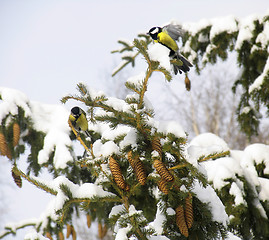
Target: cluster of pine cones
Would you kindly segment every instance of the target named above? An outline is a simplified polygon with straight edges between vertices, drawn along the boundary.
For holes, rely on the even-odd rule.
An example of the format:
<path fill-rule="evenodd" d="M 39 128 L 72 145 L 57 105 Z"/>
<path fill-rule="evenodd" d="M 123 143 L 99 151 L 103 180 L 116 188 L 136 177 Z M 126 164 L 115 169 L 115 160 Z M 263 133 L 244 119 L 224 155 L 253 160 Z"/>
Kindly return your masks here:
<path fill-rule="evenodd" d="M 158 137 L 155 137 L 152 142 L 152 149 L 158 152 L 159 157 L 157 158 L 153 161 L 153 165 L 155 168 L 157 172 L 161 177 L 159 181 L 158 182 L 158 186 L 159 190 L 165 194 L 168 194 L 169 192 L 167 185 L 168 182 L 172 182 L 174 179 L 173 175 L 171 174 L 162 161 L 162 148 L 160 140 Z M 180 231 L 185 237 L 189 237 L 189 230 L 192 226 L 193 222 L 193 213 L 192 198 L 192 194 L 191 196 L 190 192 L 185 200 L 185 206 L 181 205 L 180 205 L 175 209 L 176 215 L 176 223 Z"/>
<path fill-rule="evenodd" d="M 2 133 L 4 132 L 0 132 L 0 155 L 8 157 L 11 161 L 12 157 L 12 154 L 9 148 L 4 134 Z M 20 127 L 18 123 L 16 122 L 14 122 L 12 128 L 13 126 L 13 146 L 14 148 L 18 145 L 20 137 Z M 12 169 L 11 171 L 13 179 L 17 186 L 21 188 L 22 186 L 22 180 L 20 176 L 16 174 L 13 168 Z"/>
<path fill-rule="evenodd" d="M 161 143 L 159 137 L 154 137 L 151 143 L 152 147 L 152 150 L 158 152 L 158 157 L 153 157 L 153 165 L 156 170 L 156 172 L 160 175 L 160 179 L 157 184 L 160 191 L 165 194 L 169 194 L 169 190 L 167 186 L 168 183 L 173 181 L 174 177 L 172 173 L 168 170 L 164 162 L 162 162 L 162 148 Z M 189 193 L 185 200 L 185 205 L 180 205 L 175 209 L 176 215 L 176 223 L 180 231 L 185 237 L 189 237 L 189 230 L 192 226 L 193 222 L 193 216 L 192 195 Z M 132 151 L 129 151 L 127 157 L 130 164 L 138 181 L 142 185 L 146 184 L 147 175 L 142 162 L 138 156 L 134 155 Z M 120 166 L 116 159 L 111 156 L 109 159 L 109 167 L 113 178 L 118 187 L 123 190 L 128 191 L 130 190 L 130 187 L 125 180 L 120 168 Z"/>
<path fill-rule="evenodd" d="M 12 159 L 12 155 L 7 143 L 5 136 L 2 131 L 1 133 L 0 131 L 0 155 L 6 156 L 10 159 Z M 13 125 L 13 147 L 17 146 L 20 138 L 20 129 L 19 124 L 15 122 Z"/>

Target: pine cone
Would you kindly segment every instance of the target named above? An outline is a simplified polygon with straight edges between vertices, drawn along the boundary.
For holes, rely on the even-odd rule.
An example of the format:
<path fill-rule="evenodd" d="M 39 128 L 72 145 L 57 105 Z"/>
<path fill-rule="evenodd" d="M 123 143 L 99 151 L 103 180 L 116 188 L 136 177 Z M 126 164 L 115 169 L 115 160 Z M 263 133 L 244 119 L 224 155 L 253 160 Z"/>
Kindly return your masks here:
<path fill-rule="evenodd" d="M 193 210 L 192 199 L 192 195 L 189 193 L 187 198 L 185 200 L 185 215 L 186 221 L 188 228 L 191 228 L 193 223 Z"/>
<path fill-rule="evenodd" d="M 54 240 L 53 239 L 51 235 L 50 232 L 46 232 L 46 237 L 50 239 L 50 240 Z"/>
<path fill-rule="evenodd" d="M 188 237 L 189 233 L 188 234 L 188 229 L 185 219 L 183 206 L 181 205 L 180 205 L 176 208 L 175 212 L 176 210 L 176 223 L 181 233 L 186 237 Z"/>
<path fill-rule="evenodd" d="M 117 161 L 112 157 L 110 157 L 109 162 L 109 164 L 110 170 L 114 179 L 114 180 L 118 186 L 119 187 L 124 190 L 128 191 L 129 190 L 129 186 L 126 183 L 121 172 L 120 167 Z"/>
<path fill-rule="evenodd" d="M 133 162 L 135 162 L 132 155 L 132 151 L 129 151 L 127 155 L 128 156 L 128 160 L 130 164 L 133 169 L 135 168 L 135 163 Z"/>
<path fill-rule="evenodd" d="M 152 141 L 152 150 L 154 150 L 158 152 L 161 159 L 162 155 L 162 148 L 161 144 L 160 139 L 159 137 L 155 136 Z"/>
<path fill-rule="evenodd" d="M 62 231 L 58 233 L 58 236 L 59 240 L 64 240 L 64 236 Z"/>
<path fill-rule="evenodd" d="M 16 174 L 12 168 L 12 172 L 11 170 L 12 174 L 12 176 L 14 181 L 19 188 L 23 187 L 22 186 L 22 181 L 21 176 Z"/>
<path fill-rule="evenodd" d="M 12 159 L 12 155 L 10 150 L 7 144 L 5 137 L 3 133 L 0 133 L 0 155 L 7 156 L 10 160 Z"/>
<path fill-rule="evenodd" d="M 157 159 L 158 160 L 154 160 L 153 164 L 156 169 L 156 170 L 161 177 L 166 181 L 169 182 L 169 181 L 173 181 L 174 178 L 172 174 L 169 172 L 164 163 Z"/>
<path fill-rule="evenodd" d="M 186 74 L 185 81 L 185 87 L 187 91 L 190 91 L 191 87 L 191 82 L 187 75 Z"/>
<path fill-rule="evenodd" d="M 77 239 L 77 235 L 74 227 L 72 225 L 71 232 L 72 236 L 72 240 L 76 240 Z"/>
<path fill-rule="evenodd" d="M 145 185 L 147 176 L 142 162 L 139 158 L 138 156 L 133 157 L 131 151 L 129 151 L 128 154 L 128 159 L 135 173 L 136 177 L 138 181 L 141 185 Z"/>
<path fill-rule="evenodd" d="M 0 136 L 0 154 L 4 156 L 7 156 L 8 148 L 6 140 L 4 135 L 1 131 Z"/>
<path fill-rule="evenodd" d="M 91 216 L 88 214 L 86 215 L 87 219 L 87 225 L 89 229 L 91 226 L 91 221 L 92 223 Z"/>
<path fill-rule="evenodd" d="M 106 236 L 108 229 L 106 224 L 105 223 L 102 229 L 102 239 Z"/>
<path fill-rule="evenodd" d="M 102 239 L 102 235 L 103 229 L 102 225 L 99 221 L 98 226 L 98 238 L 101 239 Z"/>
<path fill-rule="evenodd" d="M 14 147 L 17 146 L 20 138 L 20 129 L 19 124 L 15 122 L 13 125 L 13 145 Z"/>
<path fill-rule="evenodd" d="M 163 179 L 161 178 L 158 182 L 157 184 L 160 191 L 164 193 L 164 194 L 168 194 L 169 192 L 169 191 L 167 187 L 167 182 Z"/>
<path fill-rule="evenodd" d="M 67 224 L 67 227 L 66 238 L 69 238 L 70 234 L 71 236 L 72 230 L 72 225 Z"/>
<path fill-rule="evenodd" d="M 142 162 L 140 159 L 137 159 L 136 163 L 135 161 L 135 173 L 139 183 L 142 185 L 145 185 L 146 183 L 147 176 Z"/>

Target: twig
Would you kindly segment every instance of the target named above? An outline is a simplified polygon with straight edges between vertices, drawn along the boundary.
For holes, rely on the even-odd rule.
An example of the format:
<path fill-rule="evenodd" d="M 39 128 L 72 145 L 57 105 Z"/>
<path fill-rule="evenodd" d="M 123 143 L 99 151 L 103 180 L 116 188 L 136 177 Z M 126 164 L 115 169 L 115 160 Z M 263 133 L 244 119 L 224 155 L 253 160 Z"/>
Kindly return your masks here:
<path fill-rule="evenodd" d="M 34 179 L 27 175 L 23 172 L 17 168 L 18 167 L 14 165 L 13 168 L 13 170 L 16 174 L 21 176 L 29 182 L 33 184 L 39 188 L 53 195 L 57 195 L 57 191 L 51 188 L 35 179 Z"/>
<path fill-rule="evenodd" d="M 35 226 L 36 224 L 36 222 L 28 222 L 30 223 L 25 223 L 18 225 L 17 226 L 13 228 L 6 226 L 4 231 L 0 233 L 0 239 L 1 239 L 10 234 L 11 234 L 15 235 L 17 230 L 21 229 L 25 227 L 31 226 Z"/>
<path fill-rule="evenodd" d="M 69 125 L 76 137 L 80 142 L 85 149 L 88 153 L 92 153 L 91 152 L 84 142 L 81 138 L 80 136 L 75 129 L 70 120 L 68 120 L 68 123 Z"/>
<path fill-rule="evenodd" d="M 84 198 L 75 198 L 68 200 L 64 203 L 63 210 L 63 212 L 59 220 L 59 222 L 60 224 L 64 222 L 65 218 L 65 214 L 66 210 L 68 210 L 70 205 L 74 203 L 89 203 L 98 201 L 99 202 L 122 202 L 120 198 L 119 197 L 111 198 L 104 197 L 103 199 L 101 198 L 97 198 L 99 199 L 95 201 L 94 199 Z"/>
<path fill-rule="evenodd" d="M 213 158 L 218 158 L 223 157 L 230 154 L 230 151 L 226 151 L 224 152 L 218 153 L 211 155 L 209 155 L 198 160 L 199 163 L 202 162 L 206 161 Z M 170 171 L 171 170 L 183 168 L 187 166 L 189 164 L 185 163 L 184 164 L 180 164 L 173 167 L 170 167 L 168 170 Z"/>
<path fill-rule="evenodd" d="M 204 157 L 198 160 L 198 162 L 201 162 L 206 161 L 210 159 L 223 157 L 230 154 L 230 151 L 226 151 L 224 152 L 218 153 Z"/>

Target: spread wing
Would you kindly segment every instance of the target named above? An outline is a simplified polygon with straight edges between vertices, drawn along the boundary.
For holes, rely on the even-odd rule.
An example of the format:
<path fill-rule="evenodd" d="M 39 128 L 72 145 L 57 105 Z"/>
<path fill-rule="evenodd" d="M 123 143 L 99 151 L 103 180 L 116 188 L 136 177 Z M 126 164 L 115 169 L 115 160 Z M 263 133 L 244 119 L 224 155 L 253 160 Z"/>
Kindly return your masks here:
<path fill-rule="evenodd" d="M 163 27 L 164 32 L 165 31 L 169 34 L 172 39 L 176 41 L 181 37 L 184 35 L 184 31 L 181 26 L 182 25 L 176 24 L 169 24 Z"/>

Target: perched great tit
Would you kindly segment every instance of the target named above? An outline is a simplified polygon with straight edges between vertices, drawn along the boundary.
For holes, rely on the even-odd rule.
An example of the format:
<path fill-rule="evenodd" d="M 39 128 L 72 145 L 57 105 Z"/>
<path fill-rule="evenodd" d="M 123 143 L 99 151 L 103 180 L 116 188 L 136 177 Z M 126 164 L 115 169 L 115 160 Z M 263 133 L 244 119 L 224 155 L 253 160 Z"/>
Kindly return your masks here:
<path fill-rule="evenodd" d="M 169 56 L 171 59 L 175 59 L 180 61 L 183 63 L 181 64 L 173 64 L 173 69 L 175 74 L 184 72 L 188 72 L 193 65 L 183 56 L 179 53 L 179 48 L 176 42 L 179 38 L 180 37 L 182 37 L 183 31 L 180 25 L 170 24 L 163 27 L 154 27 L 150 29 L 148 33 L 154 41 L 163 45 L 170 49 L 170 53 Z"/>
<path fill-rule="evenodd" d="M 90 135 L 88 131 L 88 123 L 85 112 L 79 107 L 76 106 L 71 109 L 71 112 L 69 116 L 69 119 L 76 130 L 81 131 L 83 131 L 89 138 L 90 136 Z"/>

